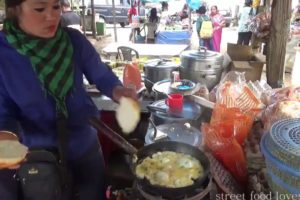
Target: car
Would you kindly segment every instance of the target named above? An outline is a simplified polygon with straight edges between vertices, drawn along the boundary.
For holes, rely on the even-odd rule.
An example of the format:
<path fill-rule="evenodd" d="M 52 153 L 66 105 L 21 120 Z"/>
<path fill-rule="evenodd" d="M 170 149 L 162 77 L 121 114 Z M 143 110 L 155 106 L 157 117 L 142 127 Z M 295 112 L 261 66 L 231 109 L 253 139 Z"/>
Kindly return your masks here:
<path fill-rule="evenodd" d="M 99 1 L 95 1 L 94 5 L 95 13 L 99 15 L 99 17 L 105 21 L 105 23 L 113 24 L 113 9 L 111 3 L 107 4 Z M 120 27 L 124 27 L 129 24 L 128 17 L 128 10 L 130 9 L 130 5 L 127 3 L 125 3 L 115 1 L 117 2 L 115 6 L 115 16 L 116 23 L 118 23 L 122 26 Z M 145 10 L 142 8 L 140 8 L 140 12 L 139 14 L 141 19 L 145 18 Z M 91 14 L 91 7 L 90 2 L 87 7 L 87 13 L 88 15 Z"/>

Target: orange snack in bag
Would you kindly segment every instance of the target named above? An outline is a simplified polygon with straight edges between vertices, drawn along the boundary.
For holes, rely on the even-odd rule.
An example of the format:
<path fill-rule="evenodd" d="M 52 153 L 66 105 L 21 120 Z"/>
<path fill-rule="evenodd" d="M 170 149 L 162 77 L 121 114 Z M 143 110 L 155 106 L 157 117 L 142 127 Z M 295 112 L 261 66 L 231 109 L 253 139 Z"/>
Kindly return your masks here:
<path fill-rule="evenodd" d="M 124 86 L 130 88 L 135 88 L 133 89 L 138 90 L 142 87 L 142 83 L 141 76 L 138 66 L 138 64 L 137 63 L 134 63 L 130 64 L 126 64 L 124 69 L 123 78 L 123 82 Z"/>

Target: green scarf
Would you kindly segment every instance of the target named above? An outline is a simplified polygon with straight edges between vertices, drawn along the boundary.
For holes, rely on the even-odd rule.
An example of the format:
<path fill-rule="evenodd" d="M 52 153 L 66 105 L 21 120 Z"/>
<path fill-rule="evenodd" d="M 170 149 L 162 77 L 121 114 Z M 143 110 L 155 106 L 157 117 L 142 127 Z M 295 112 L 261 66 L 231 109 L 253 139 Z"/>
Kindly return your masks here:
<path fill-rule="evenodd" d="M 5 20 L 3 29 L 6 34 L 6 37 L 9 43 L 21 54 L 29 57 L 33 68 L 43 86 L 51 96 L 55 99 L 57 112 L 61 112 L 64 116 L 68 115 L 65 99 L 67 94 L 72 88 L 74 80 L 74 70 L 72 64 L 73 47 L 67 33 L 60 28 L 58 28 L 55 36 L 50 39 L 44 39 L 30 36 L 25 33 L 11 20 Z"/>

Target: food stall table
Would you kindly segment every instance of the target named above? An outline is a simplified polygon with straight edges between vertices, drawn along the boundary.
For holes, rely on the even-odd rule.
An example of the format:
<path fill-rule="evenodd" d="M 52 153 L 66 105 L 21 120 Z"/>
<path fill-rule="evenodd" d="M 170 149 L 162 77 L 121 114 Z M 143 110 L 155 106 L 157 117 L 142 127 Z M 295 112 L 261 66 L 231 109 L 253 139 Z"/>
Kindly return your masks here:
<path fill-rule="evenodd" d="M 143 44 L 123 43 L 111 43 L 103 49 L 103 53 L 107 55 L 108 57 L 117 55 L 117 48 L 120 46 L 126 46 L 134 49 L 137 50 L 140 56 L 155 57 L 170 57 L 179 56 L 182 51 L 186 50 L 189 46 L 185 44 Z"/>

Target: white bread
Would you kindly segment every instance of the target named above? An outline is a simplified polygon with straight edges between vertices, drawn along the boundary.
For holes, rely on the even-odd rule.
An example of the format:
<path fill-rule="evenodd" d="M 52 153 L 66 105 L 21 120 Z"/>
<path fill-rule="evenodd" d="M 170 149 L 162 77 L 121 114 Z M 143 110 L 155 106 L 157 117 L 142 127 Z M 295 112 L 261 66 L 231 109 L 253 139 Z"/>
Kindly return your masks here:
<path fill-rule="evenodd" d="M 140 120 L 140 107 L 139 103 L 130 98 L 126 97 L 121 97 L 119 106 L 118 107 L 116 111 L 116 117 L 117 121 L 123 132 L 127 134 L 131 133 L 135 129 L 137 125 Z"/>
<path fill-rule="evenodd" d="M 26 155 L 28 151 L 28 148 L 16 140 L 0 140 L 0 167 L 3 168 L 4 168 L 16 165 L 18 164 L 25 159 Z"/>

